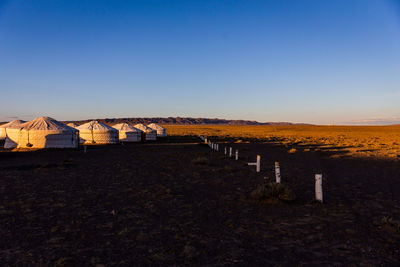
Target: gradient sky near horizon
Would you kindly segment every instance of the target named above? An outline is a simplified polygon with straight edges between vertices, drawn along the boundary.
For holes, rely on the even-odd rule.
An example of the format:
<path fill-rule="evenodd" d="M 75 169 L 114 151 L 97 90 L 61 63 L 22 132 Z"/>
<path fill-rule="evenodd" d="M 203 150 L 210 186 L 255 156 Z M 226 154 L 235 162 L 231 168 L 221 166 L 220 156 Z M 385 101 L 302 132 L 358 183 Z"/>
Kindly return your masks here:
<path fill-rule="evenodd" d="M 61 120 L 130 117 L 201 117 L 266 121 L 282 121 L 324 124 L 373 124 L 400 123 L 400 0 L 351 0 L 323 1 L 318 0 L 248 1 L 171 1 L 167 0 L 117 1 L 74 1 L 41 1 L 0 0 L 0 122 L 18 118 L 27 120 L 46 115 Z"/>

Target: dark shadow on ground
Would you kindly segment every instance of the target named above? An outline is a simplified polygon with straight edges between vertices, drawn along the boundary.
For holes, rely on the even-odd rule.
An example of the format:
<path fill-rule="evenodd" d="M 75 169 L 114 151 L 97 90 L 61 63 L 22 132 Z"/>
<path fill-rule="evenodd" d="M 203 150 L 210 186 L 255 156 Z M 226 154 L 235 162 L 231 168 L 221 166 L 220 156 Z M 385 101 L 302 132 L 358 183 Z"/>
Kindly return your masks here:
<path fill-rule="evenodd" d="M 226 143 L 239 151 L 239 161 L 234 160 L 223 154 L 222 143 L 219 152 L 213 151 L 196 137 L 170 137 L 161 142 L 89 147 L 86 154 L 81 150 L 45 150 L 17 153 L 0 153 L 0 265 L 7 265 L 171 265 L 247 265 L 290 266 L 299 265 L 316 266 L 327 265 L 344 266 L 351 265 L 394 266 L 400 264 L 398 254 L 400 248 L 398 224 L 400 209 L 400 165 L 395 161 L 366 158 L 332 158 L 338 151 L 304 151 L 300 149 L 294 153 L 288 153 L 288 146 L 264 143 Z M 274 181 L 273 165 L 276 160 L 281 164 L 282 182 L 295 192 L 297 200 L 292 204 L 258 202 L 249 197 L 252 190 L 265 180 Z M 314 173 L 323 173 L 324 204 L 314 203 Z M 247 162 L 254 161 L 257 154 L 261 155 L 261 173 L 256 173 L 254 167 L 247 166 Z"/>

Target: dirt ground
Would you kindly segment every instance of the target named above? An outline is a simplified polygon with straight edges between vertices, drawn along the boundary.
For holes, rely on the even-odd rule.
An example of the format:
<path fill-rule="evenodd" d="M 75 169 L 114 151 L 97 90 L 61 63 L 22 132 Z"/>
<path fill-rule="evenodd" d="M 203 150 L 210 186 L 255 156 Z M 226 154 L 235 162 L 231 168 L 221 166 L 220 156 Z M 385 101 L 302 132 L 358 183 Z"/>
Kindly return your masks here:
<path fill-rule="evenodd" d="M 289 154 L 285 145 L 264 142 L 257 139 L 247 139 L 240 144 L 229 138 L 212 139 L 220 143 L 220 151 L 227 145 L 239 150 L 239 161 L 234 160 L 201 144 L 197 137 L 168 137 L 164 142 L 88 147 L 86 154 L 82 150 L 44 150 L 32 152 L 0 152 L 0 265 L 114 266 L 119 265 L 197 265 L 330 266 L 400 266 L 400 165 L 398 160 L 373 158 L 333 157 L 341 151 L 323 150 L 297 150 Z M 255 201 L 249 195 L 256 186 L 274 178 L 273 168 L 275 160 L 281 163 L 282 182 L 291 188 L 298 198 L 292 203 Z M 314 173 L 323 173 L 324 205 L 314 202 Z M 261 155 L 261 172 L 256 174 L 254 166 L 247 166 L 247 162 L 255 160 L 257 154 Z"/>

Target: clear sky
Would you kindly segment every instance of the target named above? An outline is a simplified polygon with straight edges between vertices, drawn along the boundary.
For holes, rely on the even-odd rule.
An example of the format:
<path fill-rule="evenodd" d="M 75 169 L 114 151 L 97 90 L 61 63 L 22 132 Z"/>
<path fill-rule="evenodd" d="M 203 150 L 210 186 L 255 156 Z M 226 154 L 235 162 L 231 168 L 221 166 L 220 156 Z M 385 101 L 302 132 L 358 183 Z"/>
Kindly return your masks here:
<path fill-rule="evenodd" d="M 319 0 L 205 1 L 170 1 L 166 0 L 116 1 L 51 0 L 41 1 L 0 0 L 0 122 L 15 118 L 28 119 L 45 115 L 61 120 L 125 117 L 203 117 L 268 121 L 284 121 L 326 124 L 339 123 L 377 123 L 400 122 L 400 0 L 346 0 L 324 1 Z"/>

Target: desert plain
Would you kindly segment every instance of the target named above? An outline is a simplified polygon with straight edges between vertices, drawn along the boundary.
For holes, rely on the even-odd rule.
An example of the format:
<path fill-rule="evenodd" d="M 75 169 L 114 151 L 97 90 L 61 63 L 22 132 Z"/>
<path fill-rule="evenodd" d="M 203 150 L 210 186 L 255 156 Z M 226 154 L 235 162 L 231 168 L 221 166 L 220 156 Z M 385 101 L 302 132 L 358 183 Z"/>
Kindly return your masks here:
<path fill-rule="evenodd" d="M 380 126 L 331 126 L 309 125 L 291 125 L 287 126 L 265 125 L 244 126 L 210 125 L 165 125 L 171 135 L 199 135 L 229 138 L 236 138 L 236 142 L 240 142 L 241 138 L 249 138 L 270 143 L 275 142 L 292 148 L 309 151 L 336 151 L 336 157 L 340 155 L 344 156 L 361 157 L 366 156 L 384 158 L 400 158 L 400 125 Z"/>

